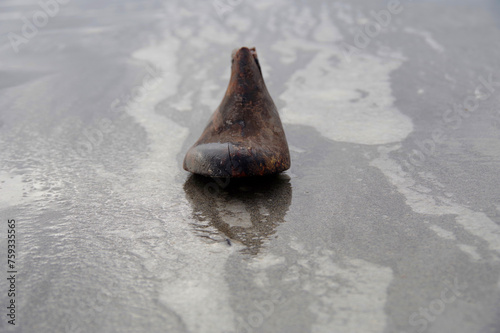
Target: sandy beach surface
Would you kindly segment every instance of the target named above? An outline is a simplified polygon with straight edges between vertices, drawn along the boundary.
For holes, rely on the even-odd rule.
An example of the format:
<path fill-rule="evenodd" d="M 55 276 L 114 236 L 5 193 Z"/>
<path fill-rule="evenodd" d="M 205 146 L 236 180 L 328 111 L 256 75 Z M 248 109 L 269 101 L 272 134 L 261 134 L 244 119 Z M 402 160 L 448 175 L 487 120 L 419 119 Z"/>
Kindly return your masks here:
<path fill-rule="evenodd" d="M 224 333 L 248 332 L 381 333 L 494 333 L 500 330 L 500 4 L 495 1 L 273 1 L 251 0 L 180 1 L 10 0 L 0 3 L 0 211 L 0 263 L 0 332 L 161 332 Z M 181 168 L 185 152 L 197 139 L 224 95 L 229 79 L 231 51 L 242 46 L 256 47 L 266 84 L 279 111 L 290 147 L 292 167 L 280 176 L 250 182 L 194 177 Z M 15 220 L 15 296 L 9 296 L 8 236 L 10 220 Z M 15 299 L 15 326 L 8 315 L 11 299 Z"/>

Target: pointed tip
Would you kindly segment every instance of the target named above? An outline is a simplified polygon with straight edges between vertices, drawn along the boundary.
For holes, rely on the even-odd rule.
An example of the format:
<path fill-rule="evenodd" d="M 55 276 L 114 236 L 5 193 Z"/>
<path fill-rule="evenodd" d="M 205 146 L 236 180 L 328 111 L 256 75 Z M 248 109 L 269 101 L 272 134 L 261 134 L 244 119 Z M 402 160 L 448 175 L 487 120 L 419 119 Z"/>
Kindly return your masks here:
<path fill-rule="evenodd" d="M 241 84 L 245 83 L 246 81 L 253 80 L 256 87 L 261 87 L 263 83 L 262 71 L 260 65 L 255 47 L 251 48 L 245 47 L 241 47 L 241 48 L 233 50 L 232 57 L 232 70 L 231 83 L 235 83 L 236 79 Z"/>
<path fill-rule="evenodd" d="M 240 47 L 242 48 L 232 50 L 231 59 L 235 59 L 237 57 L 247 56 L 251 56 L 255 58 L 257 58 L 257 54 L 256 49 L 255 47 L 250 48 L 246 47 Z"/>

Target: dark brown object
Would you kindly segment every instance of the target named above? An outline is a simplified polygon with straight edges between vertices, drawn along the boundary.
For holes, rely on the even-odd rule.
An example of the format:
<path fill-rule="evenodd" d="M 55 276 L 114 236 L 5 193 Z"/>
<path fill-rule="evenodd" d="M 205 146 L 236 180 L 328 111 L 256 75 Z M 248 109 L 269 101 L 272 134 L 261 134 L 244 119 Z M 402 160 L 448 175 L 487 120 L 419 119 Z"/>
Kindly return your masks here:
<path fill-rule="evenodd" d="M 184 169 L 193 173 L 213 177 L 237 177 L 260 176 L 274 174 L 287 170 L 290 166 L 290 156 L 285 134 L 275 105 L 265 85 L 255 49 L 243 47 L 234 51 L 232 57 L 232 70 L 230 82 L 223 100 L 212 116 L 202 135 L 188 151 L 184 160 Z"/>

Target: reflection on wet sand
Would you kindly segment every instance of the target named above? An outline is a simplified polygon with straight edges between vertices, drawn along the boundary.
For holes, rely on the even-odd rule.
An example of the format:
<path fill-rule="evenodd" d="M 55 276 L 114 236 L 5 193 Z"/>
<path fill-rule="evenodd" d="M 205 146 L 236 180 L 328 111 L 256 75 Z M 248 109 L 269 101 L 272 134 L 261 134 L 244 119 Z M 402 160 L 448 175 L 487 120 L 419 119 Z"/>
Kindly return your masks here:
<path fill-rule="evenodd" d="M 275 233 L 275 229 L 278 224 L 284 222 L 285 215 L 290 205 L 292 196 L 292 190 L 289 177 L 285 175 L 245 179 L 214 179 L 195 175 L 191 175 L 184 184 L 184 189 L 187 197 L 192 206 L 194 219 L 198 222 L 193 224 L 198 235 L 216 241 L 220 241 L 220 232 L 229 244 L 233 241 L 241 242 L 245 246 L 244 253 L 257 254 L 266 239 Z"/>

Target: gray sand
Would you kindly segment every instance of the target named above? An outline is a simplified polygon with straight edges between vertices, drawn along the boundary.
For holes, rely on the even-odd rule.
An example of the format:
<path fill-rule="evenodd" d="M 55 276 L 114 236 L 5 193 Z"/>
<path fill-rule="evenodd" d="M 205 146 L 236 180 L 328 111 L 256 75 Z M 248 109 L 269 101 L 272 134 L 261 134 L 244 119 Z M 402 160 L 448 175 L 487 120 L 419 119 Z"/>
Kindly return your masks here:
<path fill-rule="evenodd" d="M 294 1 L 72 1 L 47 11 L 34 1 L 1 3 L 0 18 L 2 32 L 0 82 L 0 217 L 16 220 L 16 326 L 8 324 L 7 237 L 0 237 L 3 260 L 0 284 L 1 332 L 395 332 L 500 332 L 500 62 L 500 7 L 496 1 L 401 1 L 398 6 L 384 1 L 306 2 Z M 292 167 L 286 173 L 257 182 L 217 181 L 191 176 L 181 168 L 184 154 L 200 134 L 224 94 L 229 78 L 231 50 L 243 46 L 256 47 L 268 89 L 280 112 L 292 154 Z M 39 18 L 37 32 L 24 27 L 23 16 L 33 23 L 33 15 Z"/>

